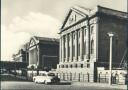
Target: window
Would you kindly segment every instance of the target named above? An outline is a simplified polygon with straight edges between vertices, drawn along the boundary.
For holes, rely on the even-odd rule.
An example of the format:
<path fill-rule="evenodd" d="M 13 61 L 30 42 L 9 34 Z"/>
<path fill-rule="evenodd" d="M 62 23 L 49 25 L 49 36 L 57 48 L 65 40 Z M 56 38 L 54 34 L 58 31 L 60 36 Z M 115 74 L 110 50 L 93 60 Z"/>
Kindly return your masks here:
<path fill-rule="evenodd" d="M 83 68 L 83 64 L 81 64 L 81 68 Z"/>
<path fill-rule="evenodd" d="M 64 65 L 63 65 L 60 67 L 64 68 Z"/>
<path fill-rule="evenodd" d="M 94 40 L 92 40 L 91 43 L 91 54 L 94 54 Z"/>
<path fill-rule="evenodd" d="M 53 73 L 48 73 L 48 76 L 55 76 L 55 74 Z"/>
<path fill-rule="evenodd" d="M 66 68 L 68 68 L 68 65 L 66 65 Z"/>
<path fill-rule="evenodd" d="M 72 65 L 70 65 L 70 68 L 72 68 Z"/>
<path fill-rule="evenodd" d="M 77 69 L 77 64 L 75 66 Z"/>
<path fill-rule="evenodd" d="M 87 68 L 90 68 L 90 64 L 87 64 Z"/>

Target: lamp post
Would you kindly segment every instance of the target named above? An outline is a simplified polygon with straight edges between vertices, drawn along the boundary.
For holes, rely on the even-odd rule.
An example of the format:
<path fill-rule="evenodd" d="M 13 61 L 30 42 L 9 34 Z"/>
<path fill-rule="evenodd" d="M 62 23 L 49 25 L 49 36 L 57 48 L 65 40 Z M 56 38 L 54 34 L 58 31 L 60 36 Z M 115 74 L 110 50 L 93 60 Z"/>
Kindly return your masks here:
<path fill-rule="evenodd" d="M 112 75 L 112 41 L 114 34 L 115 33 L 109 32 L 108 34 L 110 38 L 110 54 L 109 61 L 110 59 L 109 64 L 109 71 L 110 69 L 109 74 L 110 74 L 109 79 L 109 85 L 113 84 L 112 83 L 111 81 Z"/>

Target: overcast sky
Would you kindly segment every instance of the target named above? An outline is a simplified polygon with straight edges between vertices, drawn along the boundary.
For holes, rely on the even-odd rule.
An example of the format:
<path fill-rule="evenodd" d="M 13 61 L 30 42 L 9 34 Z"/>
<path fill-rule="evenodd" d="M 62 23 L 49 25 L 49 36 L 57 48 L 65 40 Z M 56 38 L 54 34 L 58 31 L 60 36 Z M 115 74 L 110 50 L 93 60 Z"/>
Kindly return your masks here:
<path fill-rule="evenodd" d="M 88 8 L 92 8 L 97 5 L 99 5 L 126 12 L 127 8 L 127 0 L 1 0 L 1 24 L 2 24 L 1 31 L 2 36 L 1 41 L 1 59 L 4 60 L 11 60 L 11 57 L 13 53 L 15 54 L 21 46 L 23 44 L 28 41 L 29 41 L 30 37 L 34 35 L 46 37 L 53 37 L 57 38 L 60 26 L 61 26 L 66 14 L 70 8 L 71 7 L 74 5 L 80 5 Z"/>

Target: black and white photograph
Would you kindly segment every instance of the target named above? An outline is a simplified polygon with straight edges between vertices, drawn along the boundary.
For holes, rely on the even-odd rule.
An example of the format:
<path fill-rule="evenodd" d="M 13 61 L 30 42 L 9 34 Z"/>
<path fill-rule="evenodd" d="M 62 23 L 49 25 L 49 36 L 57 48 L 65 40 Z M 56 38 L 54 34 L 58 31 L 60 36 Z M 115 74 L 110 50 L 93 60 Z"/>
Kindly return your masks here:
<path fill-rule="evenodd" d="M 128 26 L 128 0 L 1 0 L 1 49 L 0 72 L 0 90 L 128 90 Z"/>

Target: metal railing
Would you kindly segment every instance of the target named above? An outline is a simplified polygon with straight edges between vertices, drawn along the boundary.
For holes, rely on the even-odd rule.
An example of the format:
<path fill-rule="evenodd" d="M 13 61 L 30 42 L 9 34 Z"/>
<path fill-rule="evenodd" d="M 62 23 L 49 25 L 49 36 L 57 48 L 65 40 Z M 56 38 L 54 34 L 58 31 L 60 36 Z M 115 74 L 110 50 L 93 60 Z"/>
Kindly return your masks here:
<path fill-rule="evenodd" d="M 62 80 L 66 81 L 70 81 L 85 82 L 90 82 L 93 78 L 94 80 L 94 75 L 92 74 L 86 73 L 88 74 L 74 73 L 57 73 L 57 76 Z M 112 79 L 112 84 L 126 84 L 127 82 L 128 77 L 124 76 L 119 75 L 121 74 L 115 74 L 117 75 L 112 75 L 111 81 Z M 99 83 L 108 83 L 109 81 L 109 74 L 98 74 L 96 80 L 97 78 L 96 82 Z"/>

